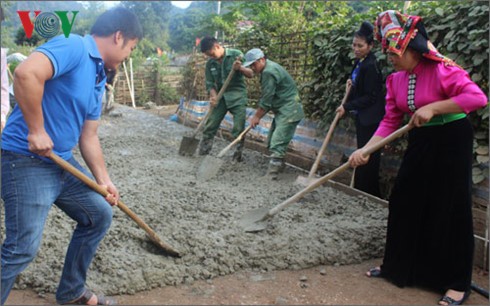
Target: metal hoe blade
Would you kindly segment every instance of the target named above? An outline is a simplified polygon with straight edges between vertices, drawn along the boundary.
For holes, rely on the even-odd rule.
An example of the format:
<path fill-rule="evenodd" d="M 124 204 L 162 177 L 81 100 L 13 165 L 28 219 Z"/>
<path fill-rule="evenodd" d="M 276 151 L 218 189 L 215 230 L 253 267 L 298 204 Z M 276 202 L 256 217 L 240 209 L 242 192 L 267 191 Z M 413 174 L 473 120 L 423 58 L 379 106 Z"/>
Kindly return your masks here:
<path fill-rule="evenodd" d="M 312 178 L 303 176 L 298 176 L 295 181 L 295 184 L 301 186 L 305 187 L 312 183 L 316 178 Z"/>
<path fill-rule="evenodd" d="M 267 221 L 269 217 L 269 209 L 265 208 L 257 208 L 259 209 L 252 210 L 246 213 L 239 221 L 239 225 L 247 232 L 257 232 L 266 229 L 267 225 Z"/>
<path fill-rule="evenodd" d="M 179 155 L 186 156 L 190 156 L 194 155 L 195 152 L 199 143 L 199 139 L 197 139 L 194 137 L 187 136 L 183 136 L 180 146 L 179 151 Z"/>
<path fill-rule="evenodd" d="M 205 181 L 210 179 L 216 176 L 223 163 L 223 160 L 219 158 L 208 155 L 204 159 L 198 169 L 197 175 L 197 179 L 200 181 Z"/>

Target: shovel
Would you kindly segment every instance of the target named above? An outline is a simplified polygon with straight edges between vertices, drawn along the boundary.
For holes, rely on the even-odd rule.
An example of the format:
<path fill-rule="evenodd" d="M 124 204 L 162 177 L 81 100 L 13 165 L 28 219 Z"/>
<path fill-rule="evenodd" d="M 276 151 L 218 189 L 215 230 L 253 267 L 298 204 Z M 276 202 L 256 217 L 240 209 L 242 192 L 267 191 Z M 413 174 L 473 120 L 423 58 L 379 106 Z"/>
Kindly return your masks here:
<path fill-rule="evenodd" d="M 194 154 L 199 143 L 199 139 L 194 138 L 199 133 L 215 107 L 211 106 L 207 114 L 201 121 L 195 130 L 190 136 L 183 136 L 180 146 L 179 151 L 179 155 L 186 156 L 191 156 Z M 232 69 L 231 70 L 227 77 L 216 98 L 216 103 L 218 103 L 222 97 L 232 78 L 236 70 Z"/>
<path fill-rule="evenodd" d="M 308 177 L 301 176 L 301 175 L 297 177 L 295 183 L 302 186 L 308 186 L 316 177 L 316 172 L 320 163 L 320 161 L 333 133 L 334 129 L 341 117 L 339 112 L 337 112 L 335 117 L 329 128 L 328 132 L 318 153 L 315 161 L 310 170 Z M 341 105 L 343 105 L 346 101 L 350 92 L 351 86 L 348 86 L 345 94 L 342 100 Z"/>
<path fill-rule="evenodd" d="M 312 191 L 332 178 L 350 168 L 349 162 L 347 162 L 324 176 L 313 181 L 305 188 L 297 193 L 293 196 L 282 203 L 276 206 L 271 209 L 261 208 L 248 212 L 238 223 L 244 228 L 246 232 L 257 232 L 263 230 L 267 227 L 267 220 L 283 209 L 285 209 L 299 200 L 306 194 Z M 407 124 L 379 142 L 365 149 L 367 155 L 369 155 L 408 132 L 412 127 Z"/>
<path fill-rule="evenodd" d="M 251 128 L 251 126 L 248 126 L 234 141 L 229 144 L 223 149 L 221 150 L 219 154 L 215 157 L 208 155 L 205 157 L 200 166 L 197 173 L 197 179 L 201 181 L 205 181 L 213 177 L 217 174 L 223 163 L 223 160 L 220 158 L 230 149 L 236 144 L 242 140 L 245 135 Z"/>
<path fill-rule="evenodd" d="M 174 256 L 181 257 L 180 253 L 175 249 L 161 240 L 153 230 L 142 220 L 133 212 L 119 199 L 117 206 L 139 225 L 149 236 L 150 240 L 169 254 Z M 84 183 L 94 190 L 100 194 L 105 197 L 109 194 L 109 192 L 76 168 L 69 163 L 64 160 L 54 153 L 52 151 L 48 157 L 55 162 L 59 166 L 79 179 Z"/>

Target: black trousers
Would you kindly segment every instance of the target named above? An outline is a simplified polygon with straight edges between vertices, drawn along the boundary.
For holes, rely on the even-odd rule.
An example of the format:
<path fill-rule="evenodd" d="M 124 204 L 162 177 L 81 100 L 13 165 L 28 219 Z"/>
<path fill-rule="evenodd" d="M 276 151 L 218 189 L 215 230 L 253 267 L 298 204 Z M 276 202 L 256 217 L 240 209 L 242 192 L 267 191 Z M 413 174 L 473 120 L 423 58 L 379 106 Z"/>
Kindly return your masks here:
<path fill-rule="evenodd" d="M 357 167 L 355 171 L 354 186 L 355 188 L 373 195 L 379 197 L 380 197 L 379 179 L 379 170 L 380 164 L 381 150 L 379 150 L 371 155 L 368 163 L 362 166 Z M 368 126 L 364 126 L 359 123 L 359 119 L 356 119 L 356 126 L 357 144 L 358 148 L 363 147 L 370 139 L 372 137 L 378 126 L 378 124 Z"/>

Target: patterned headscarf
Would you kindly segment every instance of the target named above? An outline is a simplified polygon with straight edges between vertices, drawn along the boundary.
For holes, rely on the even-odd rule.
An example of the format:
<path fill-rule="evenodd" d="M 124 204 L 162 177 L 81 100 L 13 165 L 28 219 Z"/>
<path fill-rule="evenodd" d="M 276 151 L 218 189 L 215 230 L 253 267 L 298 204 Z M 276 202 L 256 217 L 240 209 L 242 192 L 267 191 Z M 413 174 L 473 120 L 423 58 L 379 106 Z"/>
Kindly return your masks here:
<path fill-rule="evenodd" d="M 438 51 L 430 41 L 422 21 L 422 17 L 407 15 L 393 10 L 389 10 L 379 14 L 376 20 L 374 32 L 377 39 L 382 45 L 383 52 L 391 52 L 401 56 L 405 51 L 408 46 L 419 52 L 426 58 L 436 61 L 443 62 L 449 65 L 453 65 L 457 66 L 455 62 L 439 53 Z"/>

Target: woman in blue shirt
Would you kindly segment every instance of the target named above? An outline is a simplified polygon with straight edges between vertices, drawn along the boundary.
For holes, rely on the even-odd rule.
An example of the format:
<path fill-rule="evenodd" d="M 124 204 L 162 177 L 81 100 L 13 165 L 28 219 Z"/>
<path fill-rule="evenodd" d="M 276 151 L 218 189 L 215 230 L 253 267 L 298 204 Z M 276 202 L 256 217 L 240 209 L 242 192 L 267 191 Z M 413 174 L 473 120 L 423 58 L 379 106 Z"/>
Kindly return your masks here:
<path fill-rule="evenodd" d="M 347 86 L 351 88 L 347 101 L 336 110 L 342 115 L 347 111 L 352 113 L 355 118 L 357 141 L 358 148 L 363 147 L 372 136 L 376 130 L 384 114 L 383 78 L 377 63 L 376 58 L 372 51 L 374 44 L 373 27 L 369 22 L 365 21 L 354 35 L 352 47 L 356 60 L 351 73 L 351 77 L 347 82 Z M 379 181 L 380 151 L 372 154 L 369 162 L 365 165 L 356 168 L 355 177 L 355 188 L 379 197 L 380 196 Z"/>

